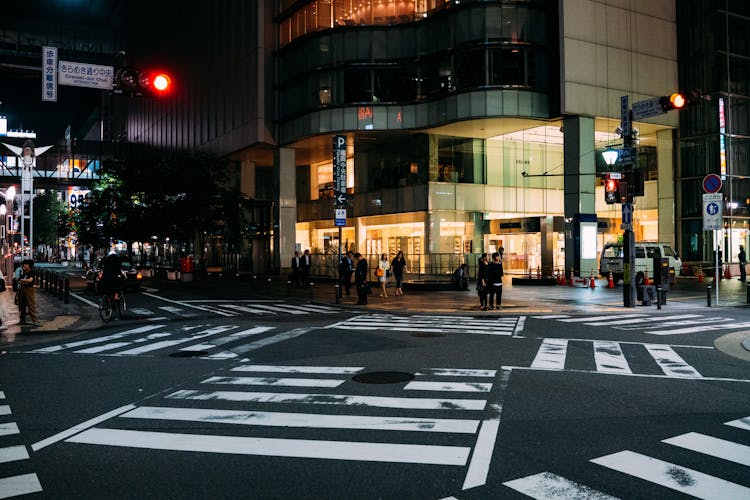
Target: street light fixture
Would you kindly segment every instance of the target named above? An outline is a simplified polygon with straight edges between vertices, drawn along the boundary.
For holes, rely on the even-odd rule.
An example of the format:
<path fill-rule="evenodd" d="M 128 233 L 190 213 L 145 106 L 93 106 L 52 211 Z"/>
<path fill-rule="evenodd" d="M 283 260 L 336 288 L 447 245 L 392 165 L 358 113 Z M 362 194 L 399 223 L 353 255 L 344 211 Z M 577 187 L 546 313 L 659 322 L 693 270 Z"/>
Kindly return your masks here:
<path fill-rule="evenodd" d="M 611 167 L 614 166 L 617 161 L 619 155 L 619 151 L 614 149 L 609 145 L 601 154 L 606 164 Z"/>

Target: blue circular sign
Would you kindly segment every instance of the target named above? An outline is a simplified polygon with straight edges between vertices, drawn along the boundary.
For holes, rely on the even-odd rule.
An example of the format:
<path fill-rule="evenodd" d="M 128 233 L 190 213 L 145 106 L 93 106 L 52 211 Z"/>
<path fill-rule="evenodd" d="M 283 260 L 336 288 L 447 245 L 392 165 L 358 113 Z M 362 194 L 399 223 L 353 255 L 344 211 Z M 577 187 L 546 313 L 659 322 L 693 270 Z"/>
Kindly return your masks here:
<path fill-rule="evenodd" d="M 716 215 L 719 211 L 719 206 L 715 203 L 711 202 L 706 205 L 706 210 L 709 216 L 710 215 Z"/>
<path fill-rule="evenodd" d="M 720 176 L 716 174 L 709 174 L 704 177 L 703 184 L 704 191 L 707 193 L 716 193 L 721 189 L 722 185 L 722 181 Z"/>

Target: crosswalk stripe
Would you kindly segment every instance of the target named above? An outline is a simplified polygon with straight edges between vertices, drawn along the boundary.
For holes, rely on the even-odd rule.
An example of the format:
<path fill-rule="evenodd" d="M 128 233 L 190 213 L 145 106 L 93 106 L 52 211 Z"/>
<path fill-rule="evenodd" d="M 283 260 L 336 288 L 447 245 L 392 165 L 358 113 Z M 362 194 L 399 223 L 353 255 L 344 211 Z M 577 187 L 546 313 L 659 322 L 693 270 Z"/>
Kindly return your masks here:
<path fill-rule="evenodd" d="M 0 391 L 0 399 L 5 399 L 5 395 L 4 391 Z"/>
<path fill-rule="evenodd" d="M 609 372 L 624 373 L 628 374 L 632 373 L 622 351 L 621 347 L 618 342 L 610 341 L 593 341 L 595 363 L 598 371 L 603 372 Z"/>
<path fill-rule="evenodd" d="M 143 308 L 129 308 L 128 310 L 132 313 L 138 315 L 150 316 L 154 314 L 151 310 Z"/>
<path fill-rule="evenodd" d="M 18 434 L 20 433 L 18 426 L 15 422 L 6 422 L 4 423 L 0 423 L 0 436 L 4 436 Z"/>
<path fill-rule="evenodd" d="M 722 500 L 733 498 L 750 498 L 750 488 L 734 483 L 694 470 L 627 450 L 590 460 L 594 463 L 680 492 L 700 498 Z"/>
<path fill-rule="evenodd" d="M 693 367 L 687 364 L 670 346 L 657 344 L 645 344 L 646 349 L 666 375 L 683 378 L 702 378 L 702 375 Z"/>
<path fill-rule="evenodd" d="M 325 387 L 332 388 L 337 387 L 346 382 L 345 380 L 327 379 L 284 378 L 264 377 L 234 377 L 214 376 L 202 381 L 201 383 L 208 384 L 247 385 L 294 387 Z"/>
<path fill-rule="evenodd" d="M 132 344 L 129 342 L 113 342 L 115 343 L 110 343 L 85 349 L 75 351 L 76 353 L 87 354 L 93 354 L 107 351 L 115 349 L 126 346 Z"/>
<path fill-rule="evenodd" d="M 38 349 L 31 351 L 37 353 L 48 353 L 57 352 L 62 350 L 81 346 L 101 343 L 106 341 L 120 339 L 132 335 L 143 333 L 164 327 L 166 325 L 147 325 L 115 334 L 91 339 L 56 345 Z"/>
<path fill-rule="evenodd" d="M 7 498 L 44 491 L 35 472 L 30 474 L 26 474 L 9 477 L 0 478 L 0 498 Z"/>
<path fill-rule="evenodd" d="M 27 450 L 25 446 L 21 445 L 13 446 L 0 448 L 0 463 L 5 463 L 15 461 L 28 459 L 29 455 Z"/>
<path fill-rule="evenodd" d="M 410 398 L 327 394 L 282 393 L 225 391 L 180 390 L 165 396 L 170 399 L 205 401 L 216 400 L 239 402 L 292 403 L 334 405 L 352 405 L 399 409 L 428 410 L 483 410 L 486 406 L 486 400 L 477 399 Z"/>
<path fill-rule="evenodd" d="M 720 324 L 716 325 L 710 324 L 710 320 L 707 318 L 705 322 L 703 322 L 698 326 L 679 329 L 663 330 L 648 330 L 643 333 L 659 335 L 672 335 L 677 334 L 698 333 L 713 330 L 722 330 L 730 328 L 733 329 L 750 328 L 750 322 L 740 323 L 733 323 L 729 325 L 725 324 Z"/>
<path fill-rule="evenodd" d="M 544 472 L 506 482 L 502 484 L 536 500 L 545 500 L 553 498 L 571 498 L 593 500 L 617 500 L 617 498 L 605 494 L 586 486 L 549 472 Z"/>
<path fill-rule="evenodd" d="M 750 430 L 750 417 L 745 417 L 743 418 L 731 421 L 725 423 L 725 425 L 731 426 L 742 429 L 746 430 Z"/>
<path fill-rule="evenodd" d="M 604 318 L 599 321 L 587 322 L 584 324 L 591 326 L 606 326 L 609 324 L 613 324 L 618 326 L 623 325 L 631 325 L 647 323 L 660 323 L 672 320 L 682 320 L 692 318 L 701 318 L 701 315 L 689 314 L 684 315 L 668 316 L 653 316 L 642 318 L 626 319 L 622 319 L 618 317 L 610 317 Z"/>
<path fill-rule="evenodd" d="M 180 316 L 185 317 L 192 317 L 196 315 L 193 313 L 186 313 L 184 309 L 179 307 L 171 306 L 159 306 L 158 309 Z"/>
<path fill-rule="evenodd" d="M 743 465 L 750 466 L 750 446 L 745 445 L 695 432 L 691 432 L 663 440 L 662 442 L 683 448 Z"/>
<path fill-rule="evenodd" d="M 491 378 L 497 376 L 497 370 L 462 369 L 442 368 L 430 368 L 416 373 L 415 376 L 423 376 L 427 375 L 434 376 L 467 377 L 484 377 Z"/>
<path fill-rule="evenodd" d="M 139 407 L 120 416 L 129 418 L 187 421 L 195 422 L 260 426 L 350 429 L 397 431 L 455 433 L 472 434 L 476 432 L 479 425 L 479 420 L 418 418 L 401 416 L 386 416 L 382 417 L 349 415 L 246 411 L 211 409 L 195 409 L 164 407 Z"/>
<path fill-rule="evenodd" d="M 559 321 L 569 323 L 583 323 L 591 321 L 610 321 L 614 318 L 610 315 L 598 315 L 594 316 L 579 318 L 580 317 L 573 318 L 559 319 Z M 620 319 L 638 318 L 646 316 L 645 314 L 623 314 L 616 317 Z"/>
<path fill-rule="evenodd" d="M 323 374 L 356 374 L 365 368 L 363 367 L 345 367 L 323 366 L 285 366 L 263 365 L 256 365 L 240 365 L 231 369 L 230 371 L 255 372 L 282 373 L 303 373 L 308 374 L 312 373 Z"/>
<path fill-rule="evenodd" d="M 275 343 L 286 341 L 303 335 L 314 329 L 312 328 L 297 328 L 268 337 L 259 340 L 208 356 L 207 359 L 232 359 L 237 357 L 250 351 L 259 349 Z"/>
<path fill-rule="evenodd" d="M 489 392 L 492 387 L 492 383 L 468 383 L 446 382 L 411 381 L 403 388 L 407 390 L 434 391 L 459 392 Z"/>
<path fill-rule="evenodd" d="M 0 416 L 10 415 L 11 414 L 11 410 L 9 405 L 0 405 Z"/>
<path fill-rule="evenodd" d="M 469 447 L 427 445 L 375 443 L 294 439 L 254 438 L 231 436 L 170 433 L 101 428 L 92 428 L 67 440 L 71 442 L 151 449 L 266 456 L 364 461 L 465 466 L 470 451 Z"/>
<path fill-rule="evenodd" d="M 260 326 L 234 333 L 227 336 L 213 339 L 209 342 L 199 344 L 181 348 L 180 351 L 207 351 L 214 348 L 228 343 L 237 341 L 243 338 L 260 334 L 274 329 L 276 327 L 264 326 Z"/>
<path fill-rule="evenodd" d="M 173 346 L 226 332 L 239 327 L 236 325 L 219 325 L 189 337 L 173 340 L 162 341 L 123 351 L 116 352 L 117 355 L 137 355 Z"/>
<path fill-rule="evenodd" d="M 175 304 L 179 306 L 182 306 L 199 310 L 206 312 L 213 312 L 220 315 L 228 317 L 236 316 L 236 314 L 223 311 L 219 310 L 206 306 L 200 306 L 170 299 L 153 294 L 152 293 L 142 292 L 142 295 L 148 296 L 153 298 L 159 300 Z"/>
<path fill-rule="evenodd" d="M 542 342 L 536 356 L 531 365 L 532 368 L 563 370 L 565 366 L 565 362 L 567 351 L 568 341 L 565 339 L 546 338 Z"/>

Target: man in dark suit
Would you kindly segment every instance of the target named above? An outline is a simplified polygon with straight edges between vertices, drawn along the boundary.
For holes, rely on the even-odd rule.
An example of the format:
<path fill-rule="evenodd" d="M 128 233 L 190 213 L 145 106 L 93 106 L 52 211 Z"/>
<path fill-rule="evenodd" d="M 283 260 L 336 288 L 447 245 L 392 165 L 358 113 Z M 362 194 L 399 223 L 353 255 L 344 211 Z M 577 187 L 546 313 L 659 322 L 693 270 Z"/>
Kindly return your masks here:
<path fill-rule="evenodd" d="M 354 256 L 356 264 L 355 267 L 355 280 L 357 289 L 358 299 L 357 305 L 367 305 L 367 280 L 368 268 L 366 260 L 360 253 L 355 253 Z"/>
<path fill-rule="evenodd" d="M 300 281 L 301 259 L 298 251 L 294 251 L 294 256 L 291 261 L 292 275 L 291 280 L 296 286 L 300 287 Z"/>
<path fill-rule="evenodd" d="M 342 256 L 340 267 L 340 277 L 343 288 L 347 294 L 345 295 L 350 295 L 350 291 L 352 283 L 351 277 L 354 271 L 353 252 L 349 251 L 346 255 Z"/>
<path fill-rule="evenodd" d="M 301 270 L 302 280 L 304 284 L 309 284 L 311 265 L 311 257 L 309 249 L 306 249 L 303 254 L 301 258 Z"/>

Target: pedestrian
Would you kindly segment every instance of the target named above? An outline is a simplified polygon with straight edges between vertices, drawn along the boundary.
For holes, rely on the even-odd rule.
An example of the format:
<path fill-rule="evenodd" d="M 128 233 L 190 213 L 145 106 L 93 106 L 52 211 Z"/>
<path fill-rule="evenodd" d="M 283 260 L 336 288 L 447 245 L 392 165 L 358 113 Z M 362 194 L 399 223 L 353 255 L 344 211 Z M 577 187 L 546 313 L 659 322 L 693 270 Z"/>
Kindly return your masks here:
<path fill-rule="evenodd" d="M 503 269 L 499 252 L 492 253 L 492 260 L 488 265 L 489 302 L 488 307 L 490 309 L 501 309 L 502 293 L 502 285 Z"/>
<path fill-rule="evenodd" d="M 739 280 L 744 282 L 746 279 L 746 265 L 747 263 L 745 250 L 743 245 L 738 246 L 740 250 L 738 256 L 740 272 L 740 276 Z"/>
<path fill-rule="evenodd" d="M 387 284 L 387 279 L 390 274 L 390 265 L 387 254 L 382 253 L 376 269 L 376 275 L 378 279 L 379 285 L 381 290 L 379 296 L 386 298 L 387 296 L 386 286 Z"/>
<path fill-rule="evenodd" d="M 403 277 L 405 272 L 408 272 L 406 262 L 402 251 L 398 251 L 397 255 L 396 255 L 391 263 L 391 270 L 395 280 L 395 295 L 403 295 L 402 286 Z"/>
<path fill-rule="evenodd" d="M 456 290 L 465 291 L 463 290 L 468 290 L 468 283 L 467 266 L 464 262 L 454 271 L 453 276 L 453 284 Z"/>
<path fill-rule="evenodd" d="M 18 286 L 19 286 L 18 304 L 20 312 L 20 324 L 24 325 L 29 324 L 32 326 L 39 326 L 37 320 L 35 296 L 34 283 L 34 262 L 30 259 L 22 260 L 22 271 Z M 26 317 L 27 313 L 32 323 L 26 323 Z"/>
<path fill-rule="evenodd" d="M 352 274 L 354 271 L 353 252 L 349 251 L 346 255 L 343 256 L 340 266 L 340 277 L 343 288 L 345 291 L 346 295 L 350 295 L 350 291 L 352 283 Z"/>
<path fill-rule="evenodd" d="M 291 280 L 298 288 L 300 285 L 301 265 L 301 261 L 299 251 L 295 251 L 294 256 L 291 261 L 291 267 L 292 271 L 291 276 Z"/>
<path fill-rule="evenodd" d="M 489 274 L 487 254 L 482 252 L 478 263 L 477 278 L 477 287 L 476 287 L 480 302 L 480 310 L 484 311 L 488 309 L 487 304 L 488 286 Z"/>
<path fill-rule="evenodd" d="M 303 254 L 301 260 L 300 267 L 301 265 L 301 276 L 303 281 L 306 285 L 309 284 L 310 275 L 311 267 L 311 257 L 309 249 L 306 249 Z"/>
<path fill-rule="evenodd" d="M 357 305 L 367 305 L 367 280 L 368 268 L 366 260 L 359 252 L 354 254 L 355 262 L 355 280 L 358 297 Z"/>

